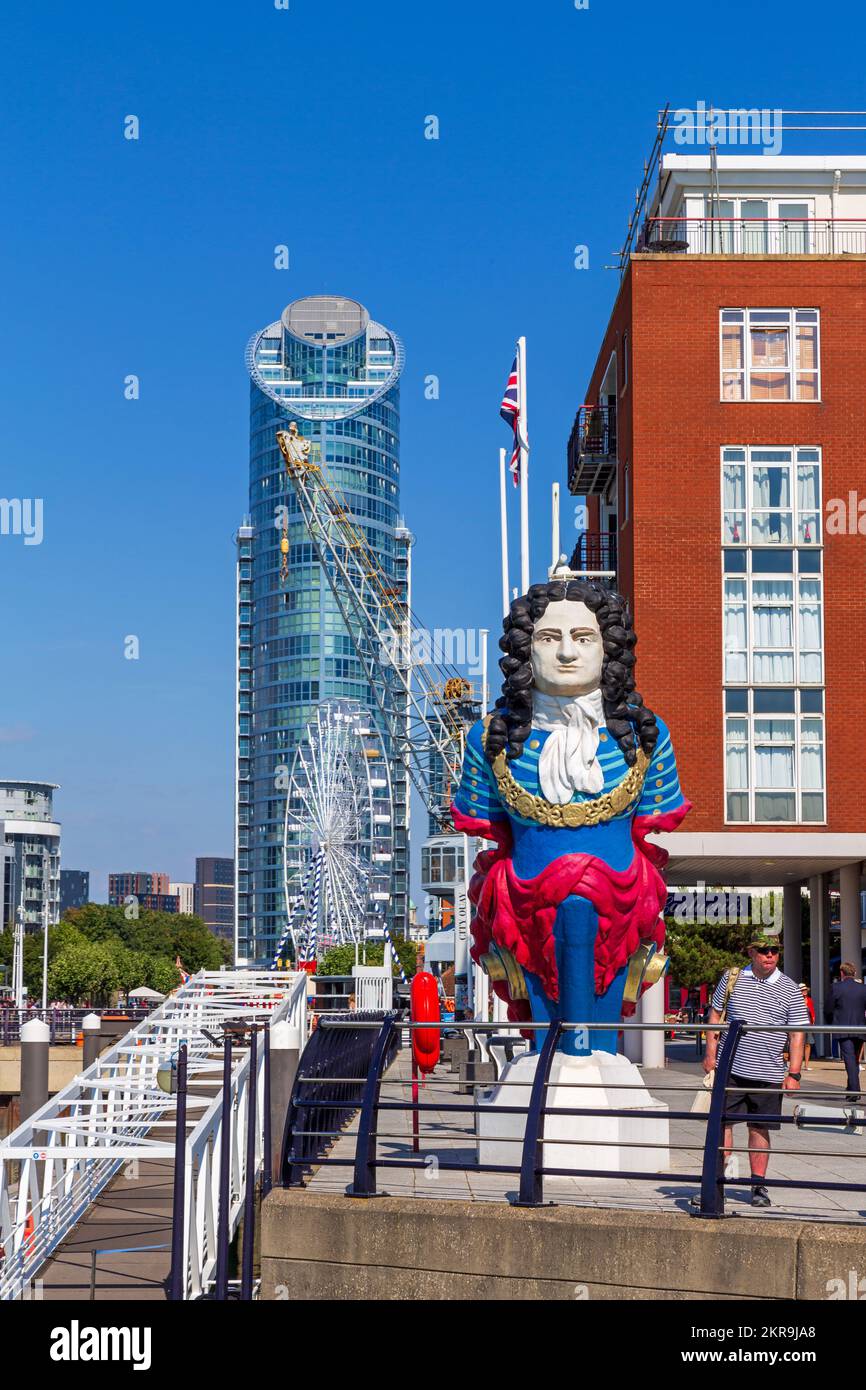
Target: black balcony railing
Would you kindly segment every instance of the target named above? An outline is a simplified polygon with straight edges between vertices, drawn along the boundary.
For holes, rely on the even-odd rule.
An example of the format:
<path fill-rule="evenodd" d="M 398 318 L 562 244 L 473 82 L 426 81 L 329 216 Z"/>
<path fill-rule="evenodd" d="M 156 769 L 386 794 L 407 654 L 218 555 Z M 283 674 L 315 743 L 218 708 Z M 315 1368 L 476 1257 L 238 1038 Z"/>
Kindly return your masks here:
<path fill-rule="evenodd" d="M 595 494 L 605 490 L 616 463 L 617 441 L 616 406 L 584 405 L 578 409 L 568 446 L 568 466 L 569 488 L 572 493 Z"/>
<path fill-rule="evenodd" d="M 570 569 L 579 572 L 599 572 L 616 574 L 617 554 L 617 537 L 614 533 L 598 531 L 586 531 L 579 538 L 570 561 Z"/>
<path fill-rule="evenodd" d="M 699 218 L 682 216 L 647 218 L 635 250 L 640 252 L 739 255 L 799 255 L 866 254 L 866 219 L 713 217 Z"/>

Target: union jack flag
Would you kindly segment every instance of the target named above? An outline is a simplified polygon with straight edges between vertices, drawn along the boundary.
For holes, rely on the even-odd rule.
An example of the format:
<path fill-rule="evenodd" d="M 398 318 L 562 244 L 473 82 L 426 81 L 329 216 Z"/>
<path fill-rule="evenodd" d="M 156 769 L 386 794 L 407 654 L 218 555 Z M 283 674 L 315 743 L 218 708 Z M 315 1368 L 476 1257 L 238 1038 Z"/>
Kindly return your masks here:
<path fill-rule="evenodd" d="M 513 432 L 513 444 L 509 467 L 515 487 L 520 484 L 520 456 L 521 444 L 519 426 L 520 414 L 518 360 L 515 355 L 500 409 L 500 415 L 511 428 Z"/>

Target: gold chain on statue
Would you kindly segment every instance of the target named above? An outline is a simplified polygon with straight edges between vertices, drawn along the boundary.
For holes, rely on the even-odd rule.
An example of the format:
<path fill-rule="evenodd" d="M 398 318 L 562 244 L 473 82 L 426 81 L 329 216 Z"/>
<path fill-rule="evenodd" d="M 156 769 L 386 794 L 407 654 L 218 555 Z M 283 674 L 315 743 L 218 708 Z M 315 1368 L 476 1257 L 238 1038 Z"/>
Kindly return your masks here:
<path fill-rule="evenodd" d="M 638 749 L 636 761 L 619 784 L 599 797 L 580 802 L 553 803 L 524 789 L 513 776 L 507 764 L 506 753 L 503 748 L 493 761 L 492 768 L 502 802 L 519 816 L 555 828 L 572 828 L 603 823 L 621 814 L 640 797 L 650 760 L 642 749 Z M 487 730 L 486 725 L 482 735 L 482 745 L 486 752 Z"/>

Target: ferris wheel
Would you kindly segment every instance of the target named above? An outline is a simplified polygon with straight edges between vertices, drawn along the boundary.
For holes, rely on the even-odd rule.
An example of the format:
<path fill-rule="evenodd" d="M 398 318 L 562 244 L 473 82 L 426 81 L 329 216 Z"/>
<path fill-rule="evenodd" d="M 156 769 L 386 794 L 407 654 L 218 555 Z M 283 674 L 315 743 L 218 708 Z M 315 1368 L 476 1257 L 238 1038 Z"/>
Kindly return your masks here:
<path fill-rule="evenodd" d="M 370 714 L 356 702 L 341 700 L 322 703 L 309 723 L 293 759 L 285 805 L 283 857 L 286 928 L 275 957 L 275 964 L 292 941 L 295 959 L 315 959 L 317 952 L 330 946 L 361 942 L 372 933 L 382 934 L 386 930 L 385 911 L 390 897 L 393 856 L 393 812 L 391 778 L 383 740 Z"/>

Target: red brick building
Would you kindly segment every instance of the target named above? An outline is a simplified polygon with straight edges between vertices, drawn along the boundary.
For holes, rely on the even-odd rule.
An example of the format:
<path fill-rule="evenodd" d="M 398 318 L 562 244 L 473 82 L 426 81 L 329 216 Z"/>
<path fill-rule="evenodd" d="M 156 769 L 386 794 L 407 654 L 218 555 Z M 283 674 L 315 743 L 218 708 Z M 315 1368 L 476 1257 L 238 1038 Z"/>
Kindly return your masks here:
<path fill-rule="evenodd" d="M 857 502 L 866 495 L 866 159 L 665 156 L 637 249 L 627 258 L 617 299 L 569 443 L 569 488 L 587 499 L 588 521 L 571 567 L 611 571 L 631 601 L 638 635 L 637 687 L 671 727 L 684 790 L 695 806 L 680 832 L 660 837 L 671 853 L 670 883 L 785 887 L 785 969 L 797 979 L 803 971 L 800 919 L 801 885 L 811 889 L 813 991 L 820 1000 L 829 954 L 829 890 L 842 890 L 842 957 L 861 961 L 861 865 L 866 856 L 866 802 L 858 753 L 866 661 L 862 639 L 866 581 L 866 517 L 859 532 Z"/>

